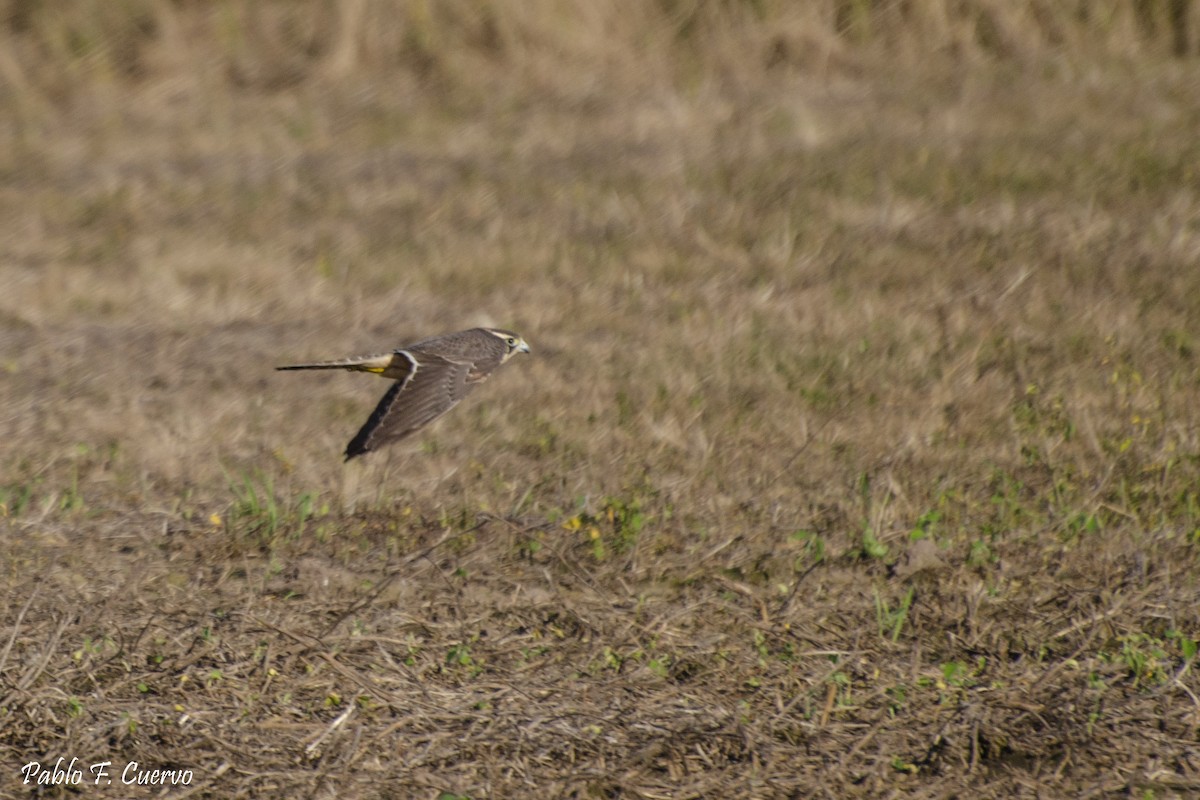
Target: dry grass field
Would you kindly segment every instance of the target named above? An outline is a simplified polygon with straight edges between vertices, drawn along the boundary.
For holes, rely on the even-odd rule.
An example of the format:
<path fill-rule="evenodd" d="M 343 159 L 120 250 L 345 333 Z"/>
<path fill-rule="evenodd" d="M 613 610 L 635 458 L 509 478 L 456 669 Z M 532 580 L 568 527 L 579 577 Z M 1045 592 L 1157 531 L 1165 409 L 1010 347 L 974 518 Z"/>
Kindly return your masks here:
<path fill-rule="evenodd" d="M 0 20 L 0 797 L 495 798 L 1200 797 L 1200 274 L 1200 15 L 1186 0 L 1018 1 L 386 0 L 3 0 Z M 369 374 L 274 372 L 277 364 L 371 352 L 482 323 L 518 330 L 533 346 L 441 421 L 398 446 L 343 465 L 341 451 L 387 385 Z M 35 782 L 58 759 L 78 759 L 80 786 Z M 121 773 L 126 777 L 189 769 L 187 785 L 124 785 Z M 88 771 L 107 760 L 110 784 Z"/>

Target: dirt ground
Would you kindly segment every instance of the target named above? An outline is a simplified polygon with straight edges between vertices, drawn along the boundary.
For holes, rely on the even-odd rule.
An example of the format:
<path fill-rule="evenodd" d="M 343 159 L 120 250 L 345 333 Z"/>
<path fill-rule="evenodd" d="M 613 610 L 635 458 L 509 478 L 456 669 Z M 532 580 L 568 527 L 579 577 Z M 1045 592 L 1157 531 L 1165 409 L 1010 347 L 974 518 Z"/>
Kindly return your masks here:
<path fill-rule="evenodd" d="M 0 797 L 431 798 L 1200 797 L 1200 309 L 1200 79 L 1188 4 L 1110 3 L 1094 18 L 1047 3 L 594 3 L 578 1 L 213 3 L 0 3 L 0 577 Z M 438 423 L 396 446 L 344 465 L 340 453 L 388 384 L 368 374 L 274 372 L 278 364 L 387 350 L 424 336 L 486 323 L 519 331 L 533 346 Z"/>

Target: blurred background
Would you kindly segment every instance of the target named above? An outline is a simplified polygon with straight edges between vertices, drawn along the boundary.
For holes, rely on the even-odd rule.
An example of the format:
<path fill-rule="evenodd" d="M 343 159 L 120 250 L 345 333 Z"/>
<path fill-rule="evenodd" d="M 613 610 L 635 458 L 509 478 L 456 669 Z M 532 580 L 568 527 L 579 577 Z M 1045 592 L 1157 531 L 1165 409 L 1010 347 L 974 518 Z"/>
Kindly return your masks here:
<path fill-rule="evenodd" d="M 940 442 L 983 440 L 1038 381 L 1030 361 L 1117 357 L 1113 336 L 1142 328 L 1149 313 L 1163 336 L 1187 337 L 1194 284 L 1197 90 L 1189 3 L 707 2 L 179 2 L 7 2 L 0 67 L 3 246 L 7 482 L 99 482 L 106 506 L 177 497 L 180 481 L 219 502 L 227 471 L 263 470 L 347 506 L 410 492 L 436 505 L 459 491 L 497 509 L 522 498 L 556 507 L 643 481 L 737 504 L 804 487 L 804 461 L 835 459 L 849 475 Z M 273 364 L 390 349 L 419 337 L 485 323 L 519 330 L 537 350 L 437 428 L 358 469 L 339 464 L 340 450 L 385 386 L 360 376 L 272 374 Z M 802 446 L 822 425 L 825 444 L 862 437 L 852 458 Z M 1107 377 L 1099 370 L 1046 388 L 1067 396 Z"/>
<path fill-rule="evenodd" d="M 1197 634 L 1194 590 L 1171 577 L 1170 564 L 1194 565 L 1200 518 L 1200 363 L 1200 20 L 1190 0 L 812 0 L 342 0 L 0 0 L 0 523 L 9 538 L 10 621 L 29 672 L 13 762 L 46 740 L 96 749 L 113 719 L 138 718 L 144 733 L 122 739 L 168 760 L 189 753 L 213 771 L 284 717 L 319 732 L 340 709 L 301 648 L 273 666 L 253 657 L 263 626 L 235 614 L 211 662 L 296 681 L 288 697 L 197 749 L 166 734 L 174 706 L 228 711 L 243 700 L 210 681 L 204 698 L 175 693 L 195 643 L 164 636 L 75 654 L 81 642 L 124 641 L 91 618 L 55 628 L 70 608 L 105 607 L 119 630 L 199 630 L 242 606 L 290 630 L 328 627 L 321 641 L 396 629 L 401 608 L 424 618 L 404 657 L 443 705 L 474 713 L 473 678 L 510 675 L 516 655 L 470 627 L 541 632 L 551 660 L 525 677 L 558 690 L 581 675 L 645 678 L 604 746 L 580 732 L 545 731 L 597 755 L 580 796 L 649 796 L 663 775 L 696 775 L 698 793 L 753 792 L 743 765 L 759 763 L 781 792 L 803 790 L 804 758 L 856 748 L 824 781 L 929 774 L 945 734 L 947 788 L 979 779 L 958 769 L 986 759 L 996 775 L 1061 754 L 1089 712 L 1035 725 L 998 700 L 975 723 L 975 745 L 926 697 L 930 716 L 904 720 L 893 686 L 945 681 L 982 654 L 1014 672 L 980 677 L 1026 698 L 1096 690 L 1032 665 L 1081 663 L 1132 693 L 1190 663 Z M 431 429 L 345 466 L 340 453 L 388 385 L 367 374 L 273 372 L 274 365 L 389 350 L 422 337 L 483 324 L 515 329 L 533 346 Z M 644 752 L 637 715 L 700 674 L 687 691 L 729 714 L 711 722 L 728 758 L 656 751 L 619 781 L 602 764 Z M 481 728 L 477 751 L 444 756 L 464 793 L 504 795 L 551 780 L 535 758 L 513 782 L 478 765 L 517 758 L 538 739 L 489 739 Z M 118 653 L 155 669 L 96 690 L 63 681 Z M 1020 773 L 1064 793 L 1100 784 L 1104 761 L 1094 750 L 1051 778 Z M 1177 753 L 1189 735 L 1156 741 L 1126 705 L 1111 737 Z M 804 672 L 791 646 L 842 654 L 844 672 Z M 901 579 L 932 564 L 942 572 L 926 606 Z M 402 758 L 379 768 L 415 792 L 433 780 Z M 285 745 L 279 763 L 243 765 L 241 791 L 264 791 L 254 774 L 293 769 Z M 869 706 L 891 715 L 872 745 L 854 745 Z M 389 741 L 398 706 L 384 706 L 371 733 Z M 325 777 L 363 765 L 359 744 Z M 1109 604 L 1128 580 L 1145 603 Z M 756 689 L 786 677 L 794 694 L 767 696 Z M 302 768 L 282 785 L 325 786 Z M 20 611 L 36 584 L 52 593 Z M 51 712 L 82 697 L 87 713 Z M 816 719 L 832 738 L 805 740 Z M 627 625 L 634 597 L 645 625 Z"/>

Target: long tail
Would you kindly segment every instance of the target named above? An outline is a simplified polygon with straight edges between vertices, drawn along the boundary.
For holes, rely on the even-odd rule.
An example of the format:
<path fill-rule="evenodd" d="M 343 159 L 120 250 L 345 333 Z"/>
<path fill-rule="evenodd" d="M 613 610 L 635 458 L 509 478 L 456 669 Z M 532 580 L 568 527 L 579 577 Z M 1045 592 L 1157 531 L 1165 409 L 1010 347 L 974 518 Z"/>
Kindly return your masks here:
<path fill-rule="evenodd" d="M 393 359 L 393 354 L 389 353 L 308 363 L 279 366 L 275 368 L 279 370 L 337 369 L 374 372 L 378 373 L 386 369 Z"/>

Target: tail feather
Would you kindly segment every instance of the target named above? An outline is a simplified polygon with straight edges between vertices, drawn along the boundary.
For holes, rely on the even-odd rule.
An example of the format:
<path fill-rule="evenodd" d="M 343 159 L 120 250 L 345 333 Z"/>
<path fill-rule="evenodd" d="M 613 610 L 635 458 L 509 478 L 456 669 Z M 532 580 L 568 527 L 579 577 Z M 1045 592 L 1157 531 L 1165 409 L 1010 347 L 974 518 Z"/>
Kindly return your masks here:
<path fill-rule="evenodd" d="M 277 366 L 276 370 L 340 369 L 379 372 L 386 368 L 391 362 L 393 354 L 363 356 L 316 362 L 289 365 Z"/>

